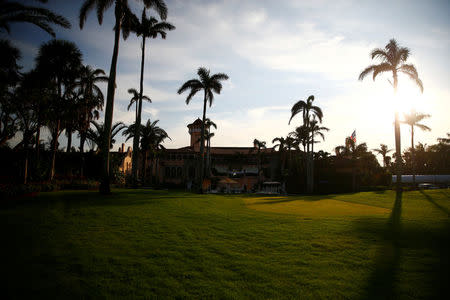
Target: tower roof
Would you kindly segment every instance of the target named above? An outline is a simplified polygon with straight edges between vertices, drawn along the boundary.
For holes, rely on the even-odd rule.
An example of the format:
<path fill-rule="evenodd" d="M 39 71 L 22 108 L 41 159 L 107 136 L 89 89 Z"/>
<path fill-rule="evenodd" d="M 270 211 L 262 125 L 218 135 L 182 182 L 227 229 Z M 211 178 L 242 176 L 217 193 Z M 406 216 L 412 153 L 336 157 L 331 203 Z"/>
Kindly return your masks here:
<path fill-rule="evenodd" d="M 203 121 L 199 118 L 198 118 L 192 123 L 187 125 L 188 128 L 192 126 L 201 126 L 202 122 Z"/>

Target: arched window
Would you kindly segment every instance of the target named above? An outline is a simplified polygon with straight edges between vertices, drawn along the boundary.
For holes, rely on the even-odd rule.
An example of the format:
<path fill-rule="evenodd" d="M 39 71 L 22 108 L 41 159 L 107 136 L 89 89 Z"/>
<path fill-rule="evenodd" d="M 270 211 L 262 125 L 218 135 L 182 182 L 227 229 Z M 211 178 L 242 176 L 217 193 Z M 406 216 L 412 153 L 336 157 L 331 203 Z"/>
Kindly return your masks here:
<path fill-rule="evenodd" d="M 177 177 L 180 178 L 182 177 L 182 168 L 181 167 L 177 167 Z"/>
<path fill-rule="evenodd" d="M 171 170 L 171 178 L 175 178 L 176 176 L 176 167 L 172 167 Z"/>

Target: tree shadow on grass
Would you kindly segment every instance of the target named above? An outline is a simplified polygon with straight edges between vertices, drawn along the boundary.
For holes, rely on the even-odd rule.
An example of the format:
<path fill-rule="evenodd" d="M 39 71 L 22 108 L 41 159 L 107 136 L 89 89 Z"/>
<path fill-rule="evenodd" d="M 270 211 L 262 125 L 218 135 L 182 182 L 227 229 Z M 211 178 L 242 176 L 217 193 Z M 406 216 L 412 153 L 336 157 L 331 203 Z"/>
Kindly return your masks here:
<path fill-rule="evenodd" d="M 366 220 L 359 229 L 366 239 L 369 235 L 381 237 L 382 244 L 377 251 L 372 272 L 368 277 L 368 281 L 361 299 L 393 299 L 404 298 L 406 290 L 399 291 L 399 282 L 412 285 L 407 288 L 419 294 L 415 297 L 438 299 L 445 298 L 448 294 L 449 270 L 450 264 L 449 260 L 450 242 L 450 223 L 444 223 L 445 227 L 431 228 L 427 227 L 423 224 L 411 222 L 401 222 L 402 206 L 402 191 L 396 193 L 394 205 L 387 225 L 383 225 L 375 220 Z M 420 266 L 420 270 L 406 271 L 414 274 L 400 273 L 400 265 L 404 259 L 408 260 L 405 265 L 416 268 Z M 420 280 L 412 283 L 406 281 L 417 275 L 421 276 Z M 433 200 L 426 197 L 428 201 L 436 204 Z M 438 204 L 437 209 L 443 209 Z M 411 253 L 415 253 L 413 259 Z"/>
<path fill-rule="evenodd" d="M 450 216 L 450 211 L 446 208 L 440 205 L 436 202 L 434 201 L 432 197 L 421 189 L 420 192 L 425 198 L 428 201 L 432 204 L 437 208 L 444 212 L 445 213 L 449 216 Z"/>
<path fill-rule="evenodd" d="M 378 250 L 375 264 L 375 268 L 369 278 L 368 284 L 366 288 L 366 294 L 361 298 L 366 299 L 394 299 L 396 294 L 396 278 L 398 274 L 401 254 L 401 250 L 399 240 L 400 240 L 402 200 L 402 191 L 397 191 L 395 200 L 391 215 L 390 216 L 387 227 L 383 233 L 384 244 Z"/>

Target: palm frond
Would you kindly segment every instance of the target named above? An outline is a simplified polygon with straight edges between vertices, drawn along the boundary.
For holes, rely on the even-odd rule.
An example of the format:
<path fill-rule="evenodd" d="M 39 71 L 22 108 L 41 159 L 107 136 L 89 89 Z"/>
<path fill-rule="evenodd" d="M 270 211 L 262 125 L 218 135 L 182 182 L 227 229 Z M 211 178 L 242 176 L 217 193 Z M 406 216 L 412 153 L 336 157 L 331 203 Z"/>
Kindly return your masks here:
<path fill-rule="evenodd" d="M 374 67 L 373 74 L 373 80 L 375 81 L 376 78 L 378 74 L 385 72 L 392 71 L 392 66 L 388 63 L 384 63 L 377 65 Z"/>
<path fill-rule="evenodd" d="M 289 125 L 294 116 L 298 114 L 298 113 L 303 111 L 306 106 L 307 105 L 305 101 L 301 100 L 299 100 L 292 106 L 291 111 L 291 116 L 288 123 Z"/>
<path fill-rule="evenodd" d="M 372 73 L 375 69 L 376 65 L 370 65 L 361 72 L 358 78 L 358 80 L 362 80 L 361 81 L 369 74 Z"/>
<path fill-rule="evenodd" d="M 158 14 L 162 20 L 165 20 L 167 18 L 168 10 L 167 6 L 164 1 L 165 0 L 143 0 L 144 4 L 146 8 L 151 8 L 155 10 Z"/>
<path fill-rule="evenodd" d="M 79 23 L 80 29 L 83 29 L 86 19 L 87 21 L 87 16 L 90 11 L 94 8 L 96 1 L 97 0 L 86 0 L 83 4 L 80 10 L 79 17 Z"/>
<path fill-rule="evenodd" d="M 189 80 L 182 85 L 183 86 L 179 88 L 177 92 L 178 94 L 182 94 L 185 91 L 189 89 L 201 89 L 203 88 L 203 84 L 197 79 L 193 79 Z"/>
<path fill-rule="evenodd" d="M 413 80 L 419 87 L 422 93 L 423 93 L 423 84 L 421 80 L 418 76 L 418 73 L 414 65 L 410 64 L 402 64 L 404 65 L 400 66 L 399 71 L 409 76 L 411 80 Z"/>
<path fill-rule="evenodd" d="M 372 59 L 377 58 L 383 60 L 381 61 L 385 61 L 387 59 L 388 55 L 385 50 L 378 48 L 374 48 L 376 49 L 373 49 L 370 55 Z"/>

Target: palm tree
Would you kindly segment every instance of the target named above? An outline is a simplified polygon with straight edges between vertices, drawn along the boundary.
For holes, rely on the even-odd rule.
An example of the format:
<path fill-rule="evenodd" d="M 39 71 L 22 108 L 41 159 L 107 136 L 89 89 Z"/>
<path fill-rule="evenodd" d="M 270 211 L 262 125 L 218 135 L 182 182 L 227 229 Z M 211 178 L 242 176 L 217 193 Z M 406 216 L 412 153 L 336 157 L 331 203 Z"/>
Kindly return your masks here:
<path fill-rule="evenodd" d="M 371 51 L 371 58 L 381 60 L 381 63 L 376 65 L 370 65 L 360 73 L 359 80 L 363 80 L 368 74 L 373 73 L 373 81 L 380 73 L 392 72 L 393 82 L 390 82 L 394 89 L 394 94 L 397 94 L 398 78 L 398 72 L 408 75 L 412 81 L 413 80 L 423 93 L 423 83 L 419 78 L 418 73 L 414 65 L 410 64 L 405 64 L 410 54 L 410 50 L 405 47 L 400 47 L 395 39 L 391 39 L 384 49 L 376 48 Z M 401 150 L 400 129 L 399 114 L 397 110 L 395 113 L 395 136 L 396 158 L 397 191 L 401 189 Z"/>
<path fill-rule="evenodd" d="M 307 153 L 306 148 L 309 144 L 311 140 L 311 138 L 309 134 L 309 129 L 306 125 L 302 125 L 298 127 L 293 131 L 289 133 L 288 137 L 292 139 L 294 143 L 294 147 L 301 144 L 303 147 L 303 151 L 305 154 Z"/>
<path fill-rule="evenodd" d="M 157 127 L 158 120 L 153 122 L 149 119 L 146 124 L 147 125 L 141 127 L 142 129 L 141 133 L 142 137 L 141 142 L 141 148 L 144 154 L 144 181 L 147 176 L 146 171 L 147 167 L 148 154 L 149 150 L 156 151 L 158 146 L 167 138 L 171 139 L 170 138 L 165 130 L 158 126 Z"/>
<path fill-rule="evenodd" d="M 143 166 L 144 168 L 143 179 L 147 178 L 146 177 L 146 168 L 148 157 L 148 152 L 153 151 L 155 155 L 157 151 L 164 147 L 160 144 L 167 138 L 171 139 L 170 138 L 165 130 L 156 125 L 160 121 L 158 120 L 152 122 L 148 120 L 145 126 L 141 124 L 139 127 L 139 135 L 142 136 L 141 143 L 141 150 L 143 154 L 144 158 Z M 136 130 L 136 122 L 127 127 L 122 133 L 123 136 L 127 136 L 126 141 L 134 137 Z"/>
<path fill-rule="evenodd" d="M 376 152 L 378 154 L 382 155 L 383 161 L 383 166 L 386 168 L 388 164 L 387 155 L 389 152 L 393 151 L 392 149 L 388 149 L 388 146 L 384 144 L 380 144 L 380 148 L 376 149 L 372 149 L 372 151 Z"/>
<path fill-rule="evenodd" d="M 79 89 L 81 99 L 79 105 L 79 119 L 78 130 L 80 138 L 80 144 L 79 149 L 82 154 L 84 151 L 84 146 L 86 139 L 86 134 L 90 126 L 90 121 L 99 119 L 99 110 L 103 109 L 104 101 L 104 96 L 102 91 L 97 84 L 104 82 L 108 82 L 108 77 L 102 69 L 95 69 L 88 65 L 81 67 L 78 79 L 72 87 L 74 89 Z"/>
<path fill-rule="evenodd" d="M 254 147 L 254 151 L 255 149 L 257 151 L 258 165 L 257 164 L 258 172 L 258 183 L 260 189 L 261 187 L 261 180 L 260 176 L 261 166 L 261 151 L 262 149 L 266 149 L 266 143 L 265 141 L 261 141 L 257 139 L 254 139 L 253 143 Z"/>
<path fill-rule="evenodd" d="M 27 6 L 17 2 L 13 2 L 4 0 L 0 0 L 0 29 L 10 33 L 10 24 L 17 22 L 25 22 L 33 24 L 39 27 L 48 33 L 53 37 L 55 37 L 55 33 L 50 24 L 58 25 L 64 28 L 70 28 L 71 26 L 69 21 L 62 16 L 58 15 L 47 9 L 41 7 Z M 42 3 L 46 3 L 48 0 L 37 0 Z"/>
<path fill-rule="evenodd" d="M 419 123 L 421 121 L 426 118 L 429 118 L 430 116 L 429 114 L 425 114 L 419 113 L 414 110 L 410 110 L 412 111 L 408 114 L 404 114 L 404 121 L 401 122 L 408 125 L 409 125 L 411 129 L 411 155 L 413 182 L 414 186 L 415 184 L 415 167 L 414 146 L 414 127 L 417 127 L 424 131 L 428 131 L 432 130 L 427 126 Z"/>
<path fill-rule="evenodd" d="M 350 137 L 345 138 L 345 145 L 335 147 L 336 156 L 343 158 L 350 159 L 352 163 L 352 187 L 353 191 L 356 191 L 356 177 L 357 165 L 358 159 L 362 157 L 367 151 L 367 147 L 366 143 L 363 143 L 356 145 L 355 141 Z"/>
<path fill-rule="evenodd" d="M 114 45 L 110 68 L 107 92 L 107 98 L 105 112 L 105 121 L 106 131 L 105 140 L 103 144 L 106 151 L 103 151 L 103 176 L 100 186 L 100 192 L 106 194 L 110 194 L 109 177 L 109 150 L 107 146 L 110 142 L 111 137 L 110 135 L 112 123 L 116 77 L 116 70 L 119 48 L 119 43 L 122 24 L 130 21 L 133 15 L 128 4 L 128 0 L 85 0 L 80 10 L 79 21 L 80 19 L 80 29 L 82 29 L 87 18 L 88 13 L 96 7 L 98 21 L 101 26 L 104 12 L 114 4 L 115 19 L 114 34 Z M 162 19 L 166 20 L 167 14 L 167 6 L 163 0 L 140 0 L 146 8 L 154 8 Z M 123 33 L 125 38 L 127 38 L 129 31 L 125 30 Z"/>
<path fill-rule="evenodd" d="M 44 74 L 51 81 L 55 83 L 56 87 L 56 91 L 54 99 L 51 106 L 54 112 L 52 115 L 52 121 L 55 123 L 50 127 L 52 128 L 51 132 L 53 144 L 52 145 L 52 158 L 51 167 L 49 175 L 49 179 L 52 180 L 54 175 L 55 167 L 55 162 L 57 147 L 57 141 L 61 131 L 61 114 L 59 113 L 64 106 L 63 97 L 63 86 L 65 90 L 72 85 L 76 77 L 81 66 L 82 55 L 79 49 L 74 43 L 64 40 L 56 40 L 56 39 L 42 45 L 41 46 L 37 58 L 36 57 L 37 69 Z"/>
<path fill-rule="evenodd" d="M 207 149 L 206 147 L 207 155 L 207 165 L 206 169 L 208 170 L 208 176 L 211 176 L 211 138 L 215 136 L 215 134 L 211 132 L 210 133 L 211 127 L 214 127 L 214 129 L 217 129 L 217 124 L 208 118 L 206 118 L 205 121 L 205 130 L 207 134 L 205 137 L 205 138 L 207 142 Z"/>
<path fill-rule="evenodd" d="M 147 38 L 157 38 L 159 34 L 164 40 L 166 37 L 166 30 L 173 30 L 176 28 L 172 24 L 165 22 L 160 22 L 154 17 L 147 18 L 145 6 L 142 12 L 141 20 L 139 20 L 135 17 L 130 19 L 130 21 L 123 24 L 124 30 L 131 31 L 142 37 L 141 52 L 140 88 L 138 96 L 139 101 L 136 107 L 136 123 L 141 124 L 142 103 L 143 95 L 144 66 L 145 58 L 145 47 Z M 132 172 L 133 180 L 136 181 L 137 177 L 138 162 L 139 158 L 137 149 L 139 146 L 139 131 L 136 131 L 133 140 Z"/>
<path fill-rule="evenodd" d="M 312 146 L 311 152 L 314 153 L 314 146 L 315 140 L 314 142 L 314 137 L 317 136 L 321 137 L 323 141 L 325 140 L 324 135 L 322 131 L 329 131 L 329 128 L 322 126 L 320 126 L 315 118 L 314 116 L 312 120 L 310 120 L 311 141 L 311 148 Z"/>
<path fill-rule="evenodd" d="M 286 157 L 285 153 L 287 149 L 286 140 L 284 137 L 275 137 L 272 141 L 274 150 L 276 150 L 278 147 L 278 151 L 280 155 L 281 161 L 281 168 L 280 172 L 282 177 L 283 177 L 285 172 L 284 171 L 285 167 Z M 277 144 L 274 143 L 278 142 L 277 143 Z"/>
<path fill-rule="evenodd" d="M 307 101 L 300 100 L 294 104 L 291 110 L 291 116 L 288 123 L 289 124 L 294 116 L 301 112 L 303 117 L 303 123 L 306 127 L 306 128 L 310 129 L 310 121 L 312 116 L 316 116 L 321 124 L 323 115 L 321 108 L 317 106 L 313 105 L 314 98 L 313 94 L 307 98 Z M 312 138 L 308 138 L 307 147 L 307 156 L 306 165 L 307 177 L 306 175 L 307 181 L 307 189 L 309 193 L 313 193 L 313 155 L 309 149 L 309 142 L 312 141 Z M 308 132 L 308 137 L 310 134 Z"/>
<path fill-rule="evenodd" d="M 127 111 L 129 111 L 132 105 L 135 104 L 136 104 L 135 111 L 135 119 L 137 123 L 138 115 L 138 110 L 139 94 L 136 89 L 132 88 L 130 88 L 129 90 L 128 88 L 128 93 L 132 95 L 132 97 L 130 100 L 130 102 L 127 107 Z M 142 96 L 142 100 L 145 100 L 151 103 L 152 103 L 152 101 L 148 96 L 144 95 Z"/>
<path fill-rule="evenodd" d="M 199 189 L 201 190 L 203 180 L 204 172 L 204 143 L 205 131 L 206 109 L 206 105 L 208 101 L 210 107 L 213 103 L 214 97 L 214 93 L 220 94 L 222 87 L 222 83 L 219 81 L 226 80 L 230 77 L 223 73 L 218 73 L 211 76 L 209 70 L 203 67 L 200 67 L 197 73 L 200 79 L 192 79 L 187 81 L 182 85 L 178 91 L 178 94 L 180 94 L 187 90 L 190 90 L 190 92 L 186 99 L 186 104 L 189 104 L 193 96 L 198 92 L 202 90 L 204 91 L 203 109 L 203 114 L 201 130 L 200 159 L 200 172 Z"/>
<path fill-rule="evenodd" d="M 65 133 L 67 137 L 67 143 L 66 152 L 70 152 L 72 143 L 72 135 L 77 125 L 79 117 L 79 101 L 80 93 L 72 90 L 68 90 L 64 95 L 65 101 L 64 109 L 62 113 L 63 115 L 62 126 L 65 130 Z"/>
<path fill-rule="evenodd" d="M 91 121 L 91 124 L 95 126 L 93 127 L 96 129 L 89 128 L 87 132 L 87 139 L 91 141 L 93 144 L 97 145 L 97 152 L 100 152 L 105 150 L 100 146 L 102 143 L 104 139 L 105 135 L 107 135 L 106 130 L 106 126 L 103 124 L 98 123 L 95 121 Z M 112 127 L 110 135 L 111 137 L 109 148 L 110 150 L 115 142 L 115 141 L 114 137 L 121 131 L 127 127 L 121 122 L 116 122 Z"/>

